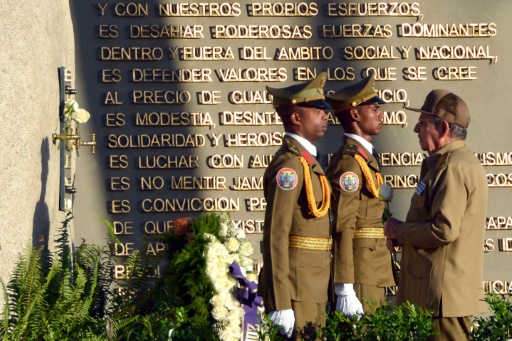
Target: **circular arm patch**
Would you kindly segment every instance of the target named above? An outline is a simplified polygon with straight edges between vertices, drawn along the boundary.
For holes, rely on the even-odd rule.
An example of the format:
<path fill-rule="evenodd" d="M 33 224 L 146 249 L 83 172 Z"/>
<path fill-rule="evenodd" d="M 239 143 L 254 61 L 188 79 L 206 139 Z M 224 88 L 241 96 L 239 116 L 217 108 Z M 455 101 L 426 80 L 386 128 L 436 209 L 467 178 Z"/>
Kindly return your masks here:
<path fill-rule="evenodd" d="M 351 172 L 346 172 L 341 175 L 341 176 L 339 180 L 339 183 L 342 190 L 348 192 L 352 192 L 356 191 L 359 186 L 359 179 L 357 175 L 355 173 Z"/>
<path fill-rule="evenodd" d="M 278 172 L 276 176 L 276 181 L 279 187 L 284 190 L 290 190 L 296 187 L 298 181 L 296 172 L 293 169 L 289 168 L 283 168 L 278 171 Z"/>

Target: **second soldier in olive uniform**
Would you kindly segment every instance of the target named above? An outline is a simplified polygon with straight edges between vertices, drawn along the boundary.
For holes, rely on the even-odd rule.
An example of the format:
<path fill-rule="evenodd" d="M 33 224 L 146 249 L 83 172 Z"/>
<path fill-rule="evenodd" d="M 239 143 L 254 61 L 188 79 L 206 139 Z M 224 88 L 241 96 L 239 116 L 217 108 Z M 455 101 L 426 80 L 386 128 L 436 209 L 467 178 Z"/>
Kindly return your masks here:
<path fill-rule="evenodd" d="M 385 287 L 395 285 L 390 254 L 386 247 L 383 231 L 382 217 L 386 202 L 379 199 L 379 188 L 382 183 L 378 156 L 371 142 L 373 136 L 381 133 L 383 122 L 383 114 L 380 110 L 380 105 L 385 103 L 377 96 L 373 86 L 374 80 L 372 75 L 358 83 L 343 89 L 326 98 L 333 108 L 344 129 L 344 145 L 331 158 L 327 172 L 333 191 L 332 210 L 335 217 L 333 230 L 334 270 L 335 292 L 337 296 L 336 309 L 348 315 L 359 314 L 369 310 L 369 303 L 379 307 L 386 301 Z"/>
<path fill-rule="evenodd" d="M 311 143 L 323 137 L 327 128 L 327 115 L 324 111 L 331 108 L 324 98 L 323 89 L 327 75 L 323 73 L 312 81 L 282 89 L 266 88 L 272 94 L 274 107 L 282 119 L 285 130 L 282 147 L 276 152 L 263 177 L 264 194 L 267 204 L 265 215 L 262 253 L 264 263 L 261 271 L 258 292 L 263 297 L 265 308 L 272 321 L 281 327 L 281 332 L 289 337 L 294 329 L 296 333 L 310 322 L 317 326 L 325 326 L 325 310 L 328 296 L 331 256 L 330 221 L 329 217 L 330 195 L 330 186 L 322 168 L 316 159 L 316 147 Z"/>

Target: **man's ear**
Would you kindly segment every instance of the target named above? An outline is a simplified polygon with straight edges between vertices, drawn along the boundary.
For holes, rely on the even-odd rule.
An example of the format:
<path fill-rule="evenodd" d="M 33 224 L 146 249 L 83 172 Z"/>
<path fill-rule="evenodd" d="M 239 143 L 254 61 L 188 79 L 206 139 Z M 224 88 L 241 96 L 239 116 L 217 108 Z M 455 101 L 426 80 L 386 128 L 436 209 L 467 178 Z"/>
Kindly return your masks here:
<path fill-rule="evenodd" d="M 295 125 L 297 125 L 301 124 L 301 116 L 299 112 L 295 111 L 290 115 L 290 122 Z"/>
<path fill-rule="evenodd" d="M 440 136 L 441 137 L 445 137 L 450 135 L 450 128 L 449 123 L 443 120 L 440 126 L 441 127 Z"/>
<path fill-rule="evenodd" d="M 349 114 L 352 120 L 355 121 L 360 121 L 360 114 L 358 109 L 355 107 L 350 109 Z"/>

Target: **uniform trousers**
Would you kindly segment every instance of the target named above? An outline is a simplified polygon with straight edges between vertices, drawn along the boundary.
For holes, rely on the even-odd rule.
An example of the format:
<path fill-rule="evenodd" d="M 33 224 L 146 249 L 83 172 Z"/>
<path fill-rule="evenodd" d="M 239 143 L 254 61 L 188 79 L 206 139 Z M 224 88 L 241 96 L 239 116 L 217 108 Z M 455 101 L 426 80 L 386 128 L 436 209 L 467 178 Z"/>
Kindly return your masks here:
<path fill-rule="evenodd" d="M 470 341 L 469 333 L 471 329 L 472 316 L 466 316 L 464 317 L 434 317 L 433 319 L 434 325 L 433 330 L 440 334 L 437 336 L 431 337 L 427 340 L 432 341 Z"/>
<path fill-rule="evenodd" d="M 375 312 L 375 309 L 383 305 L 386 301 L 386 293 L 384 287 L 379 287 L 375 285 L 371 285 L 355 283 L 354 288 L 356 295 L 362 304 L 364 312 Z"/>
<path fill-rule="evenodd" d="M 294 312 L 295 318 L 295 328 L 294 335 L 314 335 L 315 331 L 318 330 L 326 325 L 326 306 L 327 302 L 321 303 L 308 302 L 296 301 L 292 301 L 292 308 Z M 297 339 L 301 339 L 299 336 Z"/>

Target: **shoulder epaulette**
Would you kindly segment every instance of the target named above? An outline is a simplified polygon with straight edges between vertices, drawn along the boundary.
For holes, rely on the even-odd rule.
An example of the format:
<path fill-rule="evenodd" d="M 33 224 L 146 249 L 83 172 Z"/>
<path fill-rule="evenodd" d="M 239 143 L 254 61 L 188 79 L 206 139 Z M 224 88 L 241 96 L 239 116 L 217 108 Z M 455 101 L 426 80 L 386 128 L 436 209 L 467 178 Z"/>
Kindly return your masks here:
<path fill-rule="evenodd" d="M 436 169 L 441 168 L 446 165 L 448 164 L 451 155 L 451 151 L 443 154 L 442 154 L 438 161 L 436 165 Z"/>
<path fill-rule="evenodd" d="M 343 150 L 343 154 L 348 155 L 356 156 L 354 155 L 356 155 L 358 151 L 358 147 L 356 145 L 350 144 L 345 144 Z"/>
<path fill-rule="evenodd" d="M 368 160 L 368 156 L 364 150 L 356 145 L 350 144 L 346 144 L 343 149 L 343 154 L 345 155 L 349 155 L 354 156 L 358 154 L 362 156 L 366 161 Z"/>
<path fill-rule="evenodd" d="M 286 142 L 287 148 L 289 152 L 298 156 L 300 156 L 300 153 L 298 149 L 291 143 L 287 141 Z"/>

